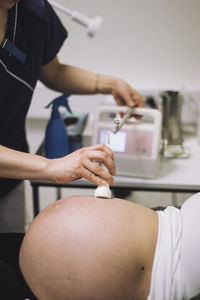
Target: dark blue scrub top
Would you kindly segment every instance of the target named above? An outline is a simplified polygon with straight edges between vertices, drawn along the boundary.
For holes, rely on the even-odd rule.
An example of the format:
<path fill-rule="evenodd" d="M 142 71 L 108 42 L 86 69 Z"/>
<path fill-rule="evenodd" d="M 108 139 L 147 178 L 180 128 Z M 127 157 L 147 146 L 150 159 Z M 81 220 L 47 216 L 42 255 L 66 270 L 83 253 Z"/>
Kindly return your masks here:
<path fill-rule="evenodd" d="M 26 61 L 22 63 L 16 58 L 11 55 L 4 49 L 0 46 L 0 145 L 26 152 L 28 151 L 28 147 L 25 132 L 25 120 L 32 96 L 42 65 L 49 63 L 57 54 L 67 36 L 67 32 L 61 23 L 56 14 L 50 5 L 46 0 L 21 0 L 18 5 L 18 10 L 16 4 L 9 12 L 8 22 L 6 36 L 9 41 L 13 42 L 14 27 L 15 21 L 17 21 L 16 32 L 14 44 L 27 55 Z M 0 197 L 12 190 L 19 182 L 18 180 L 4 179 L 0 179 Z"/>

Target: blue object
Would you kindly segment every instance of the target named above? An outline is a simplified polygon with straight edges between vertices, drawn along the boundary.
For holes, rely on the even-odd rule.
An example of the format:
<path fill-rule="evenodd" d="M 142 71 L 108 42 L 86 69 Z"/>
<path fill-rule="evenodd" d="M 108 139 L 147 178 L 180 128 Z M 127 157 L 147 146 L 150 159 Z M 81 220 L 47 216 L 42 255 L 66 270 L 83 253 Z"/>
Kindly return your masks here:
<path fill-rule="evenodd" d="M 68 103 L 68 97 L 70 96 L 70 92 L 65 94 L 55 99 L 51 102 L 44 108 L 47 108 L 52 107 L 52 110 L 51 117 L 48 123 L 46 128 L 45 139 L 45 153 L 46 157 L 51 159 L 56 158 L 62 157 L 70 153 L 69 146 L 69 140 L 66 127 L 64 122 L 61 117 L 58 109 L 60 106 L 64 106 L 71 114 L 72 112 Z"/>
<path fill-rule="evenodd" d="M 3 48 L 7 51 L 22 63 L 24 63 L 26 59 L 26 55 L 22 50 L 17 47 L 7 39 L 5 39 L 5 40 L 2 47 Z"/>

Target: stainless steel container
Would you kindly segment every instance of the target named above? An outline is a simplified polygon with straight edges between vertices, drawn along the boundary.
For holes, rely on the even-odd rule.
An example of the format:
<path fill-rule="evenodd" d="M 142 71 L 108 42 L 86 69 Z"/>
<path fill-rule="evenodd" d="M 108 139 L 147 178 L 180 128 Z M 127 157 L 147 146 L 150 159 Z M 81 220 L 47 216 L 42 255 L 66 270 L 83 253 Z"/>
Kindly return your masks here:
<path fill-rule="evenodd" d="M 165 146 L 175 145 L 182 145 L 183 142 L 181 126 L 181 115 L 183 99 L 182 94 L 177 91 L 173 91 L 167 90 L 169 91 L 163 91 L 160 95 L 162 99 L 162 114 L 163 118 L 162 119 L 162 150 L 163 148 L 164 150 Z"/>

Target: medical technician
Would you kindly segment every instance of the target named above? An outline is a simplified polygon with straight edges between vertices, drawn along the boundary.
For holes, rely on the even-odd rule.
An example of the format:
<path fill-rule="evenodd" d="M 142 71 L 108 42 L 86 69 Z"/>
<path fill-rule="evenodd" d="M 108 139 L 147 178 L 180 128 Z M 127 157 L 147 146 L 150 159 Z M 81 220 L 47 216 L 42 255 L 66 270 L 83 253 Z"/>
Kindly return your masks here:
<path fill-rule="evenodd" d="M 24 231 L 24 203 L 23 188 L 20 179 L 41 178 L 41 168 L 45 168 L 45 164 L 41 157 L 26 154 L 28 147 L 26 139 L 25 126 L 26 114 L 38 79 L 48 87 L 62 93 L 69 91 L 73 94 L 94 94 L 99 93 L 112 94 L 119 105 L 138 106 L 143 106 L 141 96 L 126 82 L 118 78 L 108 75 L 101 75 L 78 68 L 60 63 L 57 55 L 67 36 L 66 31 L 52 8 L 46 0 L 0 0 L 0 126 L 0 169 L 2 173 L 1 177 L 14 178 L 12 179 L 0 179 L 0 232 Z M 97 146 L 79 150 L 71 156 L 45 163 L 52 167 L 47 168 L 51 173 L 50 178 L 61 183 L 84 177 L 97 184 L 99 179 L 94 175 L 100 175 L 111 184 L 114 171 L 114 165 L 112 155 L 105 147 Z M 96 158 L 105 163 L 110 172 L 102 171 L 91 162 Z M 43 178 L 48 180 L 47 172 Z"/>

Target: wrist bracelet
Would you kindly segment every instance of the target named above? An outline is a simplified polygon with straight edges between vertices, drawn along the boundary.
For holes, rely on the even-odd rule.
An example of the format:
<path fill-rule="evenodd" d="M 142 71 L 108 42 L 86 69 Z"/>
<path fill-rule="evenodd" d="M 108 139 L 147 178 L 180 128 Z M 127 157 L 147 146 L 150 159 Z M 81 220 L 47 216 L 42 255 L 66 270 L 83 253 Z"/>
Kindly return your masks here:
<path fill-rule="evenodd" d="M 94 88 L 95 92 L 95 93 L 99 93 L 99 87 L 98 89 L 99 81 L 99 74 L 96 74 L 95 77 L 95 90 Z"/>

